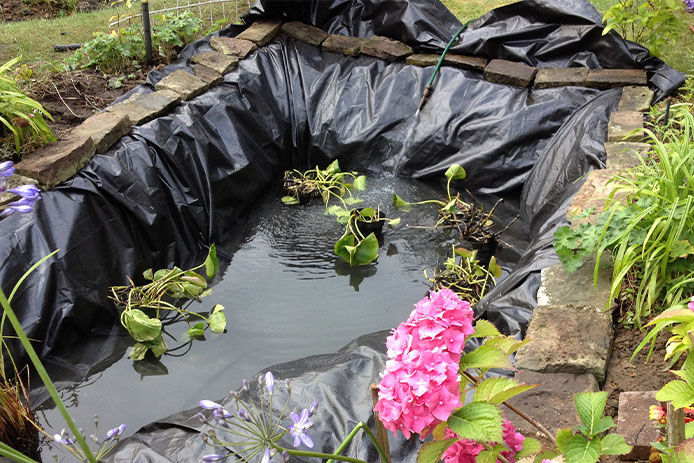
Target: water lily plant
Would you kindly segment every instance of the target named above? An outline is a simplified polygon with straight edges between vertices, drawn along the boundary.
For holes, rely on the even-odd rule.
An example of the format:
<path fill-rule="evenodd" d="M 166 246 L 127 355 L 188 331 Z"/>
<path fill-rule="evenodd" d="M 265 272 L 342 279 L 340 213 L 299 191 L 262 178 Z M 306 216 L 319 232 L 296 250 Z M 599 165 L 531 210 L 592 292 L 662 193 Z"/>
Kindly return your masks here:
<path fill-rule="evenodd" d="M 287 194 L 282 198 L 282 202 L 289 205 L 294 205 L 320 198 L 327 208 L 331 199 L 336 198 L 345 206 L 361 202 L 351 194 L 353 190 L 364 190 L 366 186 L 366 177 L 355 172 L 342 172 L 337 159 L 324 169 L 315 168 L 304 172 L 296 170 L 285 171 L 284 188 Z"/>

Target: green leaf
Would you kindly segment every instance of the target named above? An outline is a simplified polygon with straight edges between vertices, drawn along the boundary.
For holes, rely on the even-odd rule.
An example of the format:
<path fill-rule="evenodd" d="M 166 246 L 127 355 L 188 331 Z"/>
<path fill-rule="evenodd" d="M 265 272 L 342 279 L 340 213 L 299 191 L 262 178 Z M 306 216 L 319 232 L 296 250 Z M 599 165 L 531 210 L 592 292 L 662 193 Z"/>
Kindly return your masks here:
<path fill-rule="evenodd" d="M 339 164 L 337 159 L 336 159 L 323 171 L 327 174 L 335 174 L 341 172 Z"/>
<path fill-rule="evenodd" d="M 501 412 L 497 406 L 483 402 L 472 402 L 459 409 L 448 418 L 448 426 L 462 438 L 488 442 L 500 442 L 502 439 L 503 426 Z"/>
<path fill-rule="evenodd" d="M 146 343 L 147 346 L 158 359 L 168 350 L 166 343 L 161 336 L 157 339 Z"/>
<path fill-rule="evenodd" d="M 538 453 L 542 450 L 542 444 L 537 439 L 526 437 L 522 444 L 522 448 L 515 456 L 516 462 L 524 458 L 534 455 Z"/>
<path fill-rule="evenodd" d="M 376 209 L 369 207 L 365 208 L 364 208 L 359 211 L 359 215 L 363 218 L 368 219 L 372 219 L 377 217 L 377 213 Z"/>
<path fill-rule="evenodd" d="M 176 271 L 176 269 L 158 269 L 154 274 L 154 281 L 158 281 L 163 279 L 169 276 L 169 274 Z"/>
<path fill-rule="evenodd" d="M 378 241 L 374 233 L 371 233 L 358 243 L 349 263 L 353 266 L 367 265 L 373 261 L 378 257 Z"/>
<path fill-rule="evenodd" d="M 595 430 L 603 414 L 607 399 L 607 392 L 601 392 L 579 393 L 574 395 L 574 401 L 577 412 L 581 420 L 588 430 L 587 434 L 590 436 L 596 434 Z"/>
<path fill-rule="evenodd" d="M 673 452 L 670 457 L 670 463 L 692 463 L 692 455 L 694 455 L 694 439 L 688 439 L 681 443 Z"/>
<path fill-rule="evenodd" d="M 496 444 L 492 449 L 484 450 L 479 453 L 475 460 L 475 463 L 496 463 L 500 453 L 509 450 L 504 445 L 500 444 Z"/>
<path fill-rule="evenodd" d="M 188 329 L 187 334 L 190 338 L 194 338 L 199 337 L 204 335 L 205 329 L 206 328 L 204 323 L 203 322 L 199 322 Z"/>
<path fill-rule="evenodd" d="M 512 366 L 510 360 L 502 351 L 494 347 L 483 344 L 471 352 L 463 355 L 460 361 L 460 369 L 463 370 L 470 368 L 486 369 L 497 368 L 511 368 Z"/>
<path fill-rule="evenodd" d="M 445 173 L 445 176 L 450 179 L 459 180 L 463 180 L 466 176 L 466 172 L 463 167 L 457 164 L 452 164 Z"/>
<path fill-rule="evenodd" d="M 393 206 L 399 209 L 409 210 L 410 209 L 412 205 L 406 201 L 402 199 L 399 195 L 395 194 L 393 194 Z"/>
<path fill-rule="evenodd" d="M 685 258 L 690 255 L 694 254 L 694 247 L 686 240 L 676 240 L 672 245 L 670 252 L 670 257 Z"/>
<path fill-rule="evenodd" d="M 360 175 L 355 179 L 353 183 L 353 187 L 357 190 L 362 191 L 366 189 L 366 178 L 364 175 Z"/>
<path fill-rule="evenodd" d="M 685 438 L 690 439 L 694 438 L 694 420 L 690 422 L 685 424 Z"/>
<path fill-rule="evenodd" d="M 155 318 L 151 318 L 139 309 L 131 309 L 124 312 L 123 311 L 122 320 L 124 326 L 132 337 L 137 341 L 142 342 L 154 340 L 161 335 L 162 327 L 161 321 Z"/>
<path fill-rule="evenodd" d="M 569 442 L 574 436 L 573 431 L 569 428 L 566 428 L 557 430 L 556 442 L 557 440 L 557 445 L 560 450 L 564 451 Z"/>
<path fill-rule="evenodd" d="M 422 445 L 417 456 L 417 463 L 438 463 L 442 456 L 448 448 L 458 441 L 460 439 L 454 438 L 448 438 L 450 439 L 435 440 Z"/>
<path fill-rule="evenodd" d="M 324 214 L 329 215 L 333 215 L 339 217 L 345 216 L 349 216 L 350 215 L 350 211 L 340 206 L 335 205 L 327 207 Z"/>
<path fill-rule="evenodd" d="M 474 333 L 470 336 L 473 338 L 481 337 L 500 336 L 501 334 L 494 324 L 484 319 L 480 319 L 475 322 Z"/>
<path fill-rule="evenodd" d="M 389 219 L 388 221 L 388 225 L 391 226 L 396 226 L 400 224 L 401 222 L 401 218 L 396 218 L 394 219 Z"/>
<path fill-rule="evenodd" d="M 295 197 L 291 196 L 283 196 L 281 199 L 282 203 L 286 204 L 287 205 L 296 205 L 300 204 L 300 200 Z"/>
<path fill-rule="evenodd" d="M 494 337 L 490 337 L 485 340 L 484 344 L 490 347 L 494 347 L 500 350 L 508 356 L 514 352 L 531 341 L 528 339 L 521 341 L 519 341 L 510 336 L 496 336 Z"/>
<path fill-rule="evenodd" d="M 543 460 L 547 459 L 551 460 L 556 457 L 560 455 L 561 454 L 554 451 L 547 450 L 543 450 L 543 451 L 536 455 L 533 461 L 533 463 L 542 463 Z"/>
<path fill-rule="evenodd" d="M 336 243 L 334 247 L 334 251 L 336 255 L 340 257 L 349 264 L 352 256 L 351 255 L 347 248 L 354 246 L 355 239 L 354 235 L 349 233 L 345 233 Z"/>
<path fill-rule="evenodd" d="M 347 198 L 344 198 L 344 203 L 347 205 L 353 205 L 358 204 L 363 202 L 363 200 L 352 196 L 348 196 Z"/>
<path fill-rule="evenodd" d="M 536 386 L 537 385 L 522 385 L 513 379 L 505 377 L 495 377 L 486 379 L 479 384 L 474 393 L 473 402 L 484 401 L 498 405 L 511 398 Z"/>
<path fill-rule="evenodd" d="M 154 278 L 153 274 L 153 270 L 151 268 L 146 270 L 143 273 L 143 277 L 147 280 L 152 281 Z"/>
<path fill-rule="evenodd" d="M 209 249 L 208 255 L 204 263 L 206 272 L 207 280 L 212 279 L 216 274 L 219 268 L 219 263 L 215 244 L 212 244 Z"/>
<path fill-rule="evenodd" d="M 496 261 L 496 260 L 495 256 L 492 256 L 489 263 L 488 267 L 488 271 L 496 278 L 500 278 L 502 274 L 502 270 L 501 265 L 500 267 Z"/>
<path fill-rule="evenodd" d="M 148 349 L 144 344 L 138 342 L 134 345 L 132 350 L 129 355 L 130 358 L 135 361 L 143 360 L 145 356 Z"/>
<path fill-rule="evenodd" d="M 682 367 L 679 371 L 675 371 L 674 373 L 681 378 L 691 386 L 694 387 L 694 354 L 692 355 L 688 355 Z"/>
<path fill-rule="evenodd" d="M 567 444 L 564 453 L 566 463 L 596 463 L 600 456 L 601 447 L 599 439 L 588 440 L 582 435 L 575 435 Z"/>
<path fill-rule="evenodd" d="M 208 319 L 208 323 L 212 332 L 217 333 L 221 333 L 225 331 L 226 325 L 226 317 L 224 313 L 224 307 L 219 304 L 215 305 L 212 313 Z"/>
<path fill-rule="evenodd" d="M 683 381 L 676 380 L 667 383 L 661 390 L 656 393 L 656 399 L 662 402 L 671 402 L 675 408 L 690 407 L 694 402 L 694 387 L 691 386 Z"/>
<path fill-rule="evenodd" d="M 628 445 L 625 440 L 623 436 L 616 434 L 612 433 L 606 435 L 602 438 L 600 443 L 601 451 L 601 455 L 621 455 L 629 453 L 632 449 L 632 446 Z"/>

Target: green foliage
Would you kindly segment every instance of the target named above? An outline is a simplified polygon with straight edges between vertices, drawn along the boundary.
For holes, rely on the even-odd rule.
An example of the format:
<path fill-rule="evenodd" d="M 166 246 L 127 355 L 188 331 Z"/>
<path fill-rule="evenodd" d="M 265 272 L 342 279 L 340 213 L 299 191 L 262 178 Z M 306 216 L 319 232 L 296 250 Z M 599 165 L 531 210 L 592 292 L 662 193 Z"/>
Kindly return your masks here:
<path fill-rule="evenodd" d="M 312 199 L 321 198 L 327 209 L 331 199 L 337 199 L 342 203 L 342 207 L 336 206 L 332 213 L 339 216 L 347 214 L 346 207 L 362 201 L 352 195 L 353 190 L 361 191 L 366 188 L 366 177 L 355 172 L 342 172 L 336 159 L 323 170 L 316 168 L 303 172 L 296 170 L 286 171 L 284 178 L 284 188 L 287 193 L 282 199 L 283 204 L 294 205 L 304 202 L 308 202 Z"/>
<path fill-rule="evenodd" d="M 208 316 L 179 307 L 170 301 L 180 299 L 198 299 L 211 293 L 207 281 L 215 276 L 219 265 L 214 243 L 210 248 L 207 258 L 201 265 L 189 270 L 182 270 L 177 267 L 170 269 L 161 269 L 154 272 L 151 268 L 145 271 L 142 277 L 151 282 L 137 287 L 131 280 L 131 285 L 110 287 L 112 298 L 123 310 L 121 314 L 121 323 L 136 342 L 130 355 L 133 360 L 143 360 L 147 351 L 151 351 L 157 358 L 163 355 L 168 348 L 163 338 L 164 332 L 161 317 L 161 311 L 176 313 L 190 325 L 187 334 L 190 339 L 202 336 L 208 327 L 213 333 L 223 333 L 226 327 L 226 318 L 223 305 L 216 305 Z M 197 270 L 205 268 L 205 276 L 200 275 Z M 203 320 L 191 325 L 191 318 Z"/>
<path fill-rule="evenodd" d="M 683 1 L 677 0 L 620 0 L 607 11 L 603 18 L 605 25 L 603 35 L 612 30 L 617 30 L 623 37 L 646 46 L 653 55 L 660 54 L 664 46 L 672 42 L 679 34 L 679 30 L 684 26 L 676 14 L 684 9 Z"/>
<path fill-rule="evenodd" d="M 378 256 L 378 248 L 379 244 L 374 232 L 369 233 L 365 235 L 363 229 L 370 224 L 377 224 L 380 222 L 387 222 L 393 226 L 399 224 L 399 219 L 388 219 L 382 216 L 379 210 L 371 208 L 355 209 L 349 211 L 338 206 L 334 206 L 328 209 L 329 213 L 337 216 L 338 222 L 346 223 L 346 228 L 344 234 L 336 243 L 334 247 L 335 254 L 347 262 L 352 266 L 357 266 L 366 265 L 374 261 Z"/>
<path fill-rule="evenodd" d="M 448 420 L 448 427 L 460 436 L 464 436 L 469 439 L 486 442 L 498 442 L 502 441 L 503 424 L 501 412 L 498 407 L 493 404 L 484 402 L 472 402 L 465 405 L 452 414 Z"/>
<path fill-rule="evenodd" d="M 663 388 L 656 393 L 656 399 L 665 402 L 670 402 L 677 409 L 694 405 L 694 355 L 689 355 L 685 361 L 681 369 L 673 372 L 682 379 L 668 382 Z"/>

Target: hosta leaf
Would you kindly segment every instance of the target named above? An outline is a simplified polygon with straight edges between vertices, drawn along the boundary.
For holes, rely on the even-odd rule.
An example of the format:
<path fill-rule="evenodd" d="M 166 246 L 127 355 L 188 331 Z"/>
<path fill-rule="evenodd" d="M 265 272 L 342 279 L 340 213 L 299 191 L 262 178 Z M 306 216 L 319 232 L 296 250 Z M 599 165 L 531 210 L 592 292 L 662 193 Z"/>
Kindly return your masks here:
<path fill-rule="evenodd" d="M 451 439 L 435 440 L 424 444 L 420 449 L 417 456 L 417 463 L 438 463 L 445 452 L 448 448 L 460 439 L 454 438 L 449 438 Z"/>
<path fill-rule="evenodd" d="M 575 435 L 567 444 L 564 453 L 566 463 L 596 463 L 600 456 L 601 447 L 598 439 L 587 440 L 583 435 Z"/>
<path fill-rule="evenodd" d="M 602 438 L 600 443 L 602 455 L 621 455 L 629 453 L 632 449 L 632 446 L 628 445 L 625 440 L 623 436 L 617 434 L 612 433 L 606 435 Z"/>
<path fill-rule="evenodd" d="M 463 355 L 460 361 L 460 369 L 463 370 L 470 368 L 488 369 L 495 368 L 511 368 L 511 363 L 508 357 L 501 351 L 495 347 L 484 344 L 471 352 Z"/>
<path fill-rule="evenodd" d="M 607 399 L 607 392 L 591 392 L 589 393 L 579 393 L 574 395 L 574 401 L 578 415 L 583 423 L 586 427 L 590 436 L 596 434 L 595 430 L 603 414 Z"/>
<path fill-rule="evenodd" d="M 488 442 L 501 442 L 503 427 L 501 413 L 497 406 L 488 403 L 480 402 L 472 402 L 459 409 L 448 418 L 448 426 L 462 438 Z"/>

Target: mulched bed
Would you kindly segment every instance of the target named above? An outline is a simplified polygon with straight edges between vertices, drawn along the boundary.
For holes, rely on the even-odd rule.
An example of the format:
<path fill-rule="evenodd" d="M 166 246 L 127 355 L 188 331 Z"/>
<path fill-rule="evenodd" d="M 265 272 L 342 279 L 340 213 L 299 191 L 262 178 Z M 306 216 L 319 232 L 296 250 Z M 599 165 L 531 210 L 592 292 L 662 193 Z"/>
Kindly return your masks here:
<path fill-rule="evenodd" d="M 0 22 L 9 22 L 22 21 L 36 19 L 45 19 L 59 16 L 63 16 L 70 13 L 64 3 L 71 3 L 66 0 L 0 0 Z M 102 8 L 110 4 L 102 0 L 78 0 L 75 11 L 91 11 Z"/>

